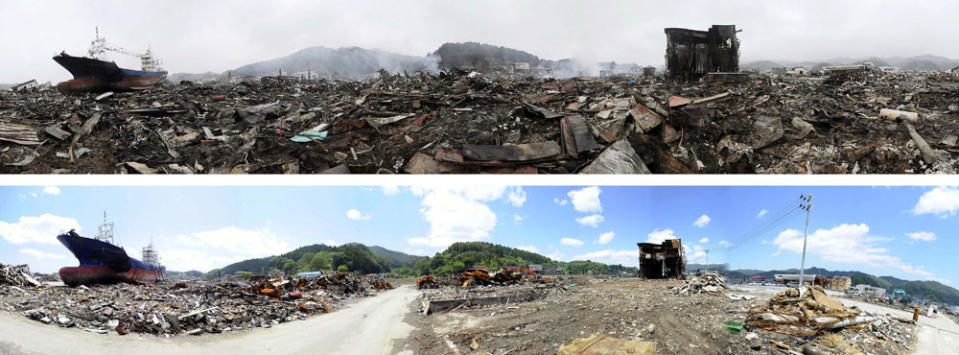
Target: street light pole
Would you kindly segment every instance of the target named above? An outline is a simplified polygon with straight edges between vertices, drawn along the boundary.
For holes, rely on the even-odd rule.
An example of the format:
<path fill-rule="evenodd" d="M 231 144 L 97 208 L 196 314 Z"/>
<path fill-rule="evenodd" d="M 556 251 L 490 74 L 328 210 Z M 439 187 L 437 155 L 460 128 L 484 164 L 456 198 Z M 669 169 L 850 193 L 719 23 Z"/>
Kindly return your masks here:
<path fill-rule="evenodd" d="M 805 227 L 804 231 L 803 248 L 801 265 L 800 272 L 799 283 L 798 287 L 799 287 L 800 296 L 802 296 L 803 285 L 804 277 L 804 269 L 807 241 L 808 230 L 809 222 L 811 211 L 812 206 L 811 201 L 814 197 L 810 194 L 803 196 L 802 200 L 806 203 L 801 204 L 801 208 L 805 209 L 807 213 Z"/>

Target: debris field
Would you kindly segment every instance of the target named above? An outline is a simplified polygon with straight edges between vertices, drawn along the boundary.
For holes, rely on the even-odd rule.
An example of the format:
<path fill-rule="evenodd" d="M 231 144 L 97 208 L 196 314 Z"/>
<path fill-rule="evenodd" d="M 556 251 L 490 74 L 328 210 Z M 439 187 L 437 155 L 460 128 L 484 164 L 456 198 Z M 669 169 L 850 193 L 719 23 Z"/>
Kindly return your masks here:
<path fill-rule="evenodd" d="M 305 278 L 283 279 L 254 278 L 249 281 L 165 281 L 160 283 L 136 285 L 124 284 L 66 287 L 57 282 L 36 286 L 28 281 L 6 278 L 0 279 L 0 306 L 4 311 L 18 312 L 35 321 L 62 327 L 73 327 L 100 334 L 115 332 L 122 335 L 130 333 L 145 333 L 170 336 L 179 335 L 198 335 L 264 327 L 306 318 L 311 315 L 332 312 L 351 299 L 376 295 L 377 290 L 391 289 L 392 285 L 378 278 L 361 279 L 349 274 L 338 273 Z"/>
<path fill-rule="evenodd" d="M 567 80 L 494 78 L 475 72 L 453 70 L 437 73 L 391 74 L 387 72 L 366 80 L 307 80 L 279 77 L 200 83 L 164 83 L 151 90 L 67 96 L 43 87 L 16 92 L 0 91 L 0 173 L 204 174 L 295 173 L 379 174 L 384 173 L 509 173 L 548 174 L 583 173 L 766 173 L 775 174 L 956 173 L 959 162 L 959 81 L 927 75 L 870 73 L 850 78 L 766 75 L 752 74 L 747 80 L 682 83 L 648 77 L 576 78 Z"/>
<path fill-rule="evenodd" d="M 408 319 L 416 323 L 417 328 L 407 342 L 418 353 L 508 354 L 536 354 L 557 352 L 563 354 L 614 353 L 659 354 L 735 354 L 764 353 L 801 354 L 805 353 L 834 354 L 906 354 L 915 341 L 916 326 L 886 316 L 859 314 L 874 317 L 870 322 L 840 326 L 820 328 L 803 335 L 795 334 L 782 328 L 751 322 L 757 313 L 773 306 L 775 314 L 792 304 L 803 307 L 789 298 L 734 294 L 727 291 L 723 283 L 708 277 L 690 281 L 674 280 L 613 279 L 594 277 L 568 277 L 561 280 L 562 284 L 542 299 L 460 308 L 437 313 L 420 314 Z M 475 291 L 447 287 L 423 290 L 425 300 L 437 294 L 456 295 Z M 836 307 L 838 300 L 807 294 L 802 300 L 808 307 L 813 296 L 821 300 L 820 304 Z M 498 289 L 507 294 L 517 285 L 485 286 L 484 292 L 496 293 Z"/>

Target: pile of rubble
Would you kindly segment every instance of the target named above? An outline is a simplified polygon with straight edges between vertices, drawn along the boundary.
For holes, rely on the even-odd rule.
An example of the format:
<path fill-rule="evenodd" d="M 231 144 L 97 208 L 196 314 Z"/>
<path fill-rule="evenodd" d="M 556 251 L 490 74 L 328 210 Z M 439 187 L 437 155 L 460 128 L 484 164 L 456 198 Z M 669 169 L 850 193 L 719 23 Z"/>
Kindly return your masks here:
<path fill-rule="evenodd" d="M 361 81 L 279 79 L 274 77 L 228 82 L 166 84 L 149 91 L 67 97 L 53 91 L 0 92 L 0 173 L 597 173 L 956 173 L 959 129 L 959 83 L 920 76 L 875 77 L 828 86 L 818 78 L 780 78 L 761 76 L 739 83 L 680 84 L 649 78 L 577 79 L 492 79 L 478 73 L 453 70 L 437 74 L 394 75 L 384 72 L 377 78 Z"/>
<path fill-rule="evenodd" d="M 344 299 L 374 295 L 370 282 L 344 273 L 289 279 L 271 279 L 256 276 L 248 282 L 204 281 L 164 282 L 156 284 L 137 285 L 125 284 L 69 287 L 47 287 L 27 289 L 0 286 L 0 305 L 7 311 L 20 312 L 30 319 L 63 327 L 74 327 L 97 333 L 117 332 L 122 335 L 130 332 L 171 335 L 194 335 L 225 332 L 258 327 L 266 327 L 308 317 L 312 314 L 333 312 Z M 380 290 L 387 286 L 374 279 L 373 284 L 380 284 Z"/>
<path fill-rule="evenodd" d="M 853 308 L 846 308 L 840 301 L 828 296 L 820 286 L 807 287 L 801 297 L 797 288 L 789 288 L 776 294 L 766 305 L 756 306 L 749 310 L 745 323 L 746 326 L 755 330 L 761 329 L 787 336 L 781 341 L 769 341 L 776 348 L 788 350 L 792 347 L 799 348 L 796 342 L 803 338 L 803 348 L 821 348 L 832 349 L 840 353 L 857 353 L 860 348 L 870 353 L 884 353 L 899 354 L 908 352 L 915 339 L 916 329 L 914 320 L 899 317 L 891 314 L 873 314 Z M 749 333 L 746 338 L 754 343 L 753 348 L 758 349 L 762 343 L 761 337 L 756 333 Z M 791 346 L 786 342 L 793 342 Z"/>
<path fill-rule="evenodd" d="M 806 292 L 800 296 L 799 289 L 789 288 L 776 294 L 767 305 L 751 309 L 745 324 L 755 328 L 774 329 L 799 335 L 811 335 L 826 329 L 836 329 L 864 325 L 879 326 L 896 322 L 903 323 L 915 323 L 910 320 L 870 314 L 856 309 L 848 309 L 839 301 L 827 295 L 820 286 L 806 287 Z"/>
<path fill-rule="evenodd" d="M 23 287 L 26 286 L 41 286 L 41 282 L 34 278 L 30 273 L 29 266 L 25 264 L 16 266 L 4 264 L 0 263 L 0 285 L 10 285 Z"/>
<path fill-rule="evenodd" d="M 721 276 L 707 273 L 697 277 L 695 276 L 687 280 L 682 284 L 677 286 L 672 289 L 675 294 L 684 296 L 703 293 L 714 294 L 721 294 L 725 293 L 726 287 L 726 282 Z"/>

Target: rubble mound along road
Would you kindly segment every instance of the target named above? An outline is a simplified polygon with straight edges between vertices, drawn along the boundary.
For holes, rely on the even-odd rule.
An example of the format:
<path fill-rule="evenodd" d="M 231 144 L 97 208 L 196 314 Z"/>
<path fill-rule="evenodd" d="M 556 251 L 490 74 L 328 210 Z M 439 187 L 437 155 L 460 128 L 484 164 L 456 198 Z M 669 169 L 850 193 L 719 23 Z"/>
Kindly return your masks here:
<path fill-rule="evenodd" d="M 391 342 L 406 338 L 413 328 L 401 320 L 411 310 L 409 306 L 418 293 L 413 287 L 405 286 L 363 299 L 338 311 L 297 322 L 280 324 L 271 328 L 237 333 L 203 337 L 185 337 L 165 338 L 149 335 L 133 335 L 121 336 L 114 334 L 103 335 L 85 332 L 75 329 L 63 329 L 53 328 L 26 319 L 16 313 L 0 312 L 0 330 L 16 329 L 0 332 L 0 354 L 64 353 L 67 349 L 70 354 L 217 354 L 287 354 L 291 353 L 328 354 L 377 354 L 396 353 Z"/>
<path fill-rule="evenodd" d="M 917 355 L 937 355 L 954 354 L 959 348 L 959 326 L 943 314 L 936 318 L 920 317 L 918 340 L 914 354 Z M 842 299 L 843 302 L 849 305 L 853 305 L 864 310 L 879 313 L 892 313 L 907 318 L 912 318 L 912 313 L 880 305 L 848 299 Z"/>

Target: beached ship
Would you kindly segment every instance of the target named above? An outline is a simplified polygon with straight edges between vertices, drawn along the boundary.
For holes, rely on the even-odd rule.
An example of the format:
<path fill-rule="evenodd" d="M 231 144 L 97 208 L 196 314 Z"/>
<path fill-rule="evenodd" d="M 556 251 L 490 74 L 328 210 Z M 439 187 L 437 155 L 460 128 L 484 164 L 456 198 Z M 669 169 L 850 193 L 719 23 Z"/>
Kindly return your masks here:
<path fill-rule="evenodd" d="M 151 88 L 156 84 L 166 78 L 167 72 L 160 68 L 160 64 L 149 49 L 144 53 L 135 53 L 107 43 L 97 30 L 96 39 L 92 42 L 87 57 L 70 56 L 64 52 L 52 58 L 73 75 L 74 79 L 57 84 L 57 89 L 62 92 L 71 94 L 89 92 L 138 90 Z M 142 66 L 141 70 L 128 69 L 119 67 L 115 62 L 103 60 L 103 54 L 109 51 L 139 57 Z"/>
<path fill-rule="evenodd" d="M 151 283 L 163 280 L 166 268 L 159 263 L 159 257 L 151 244 L 143 248 L 143 260 L 136 259 L 128 255 L 123 247 L 117 245 L 113 236 L 114 224 L 108 223 L 104 212 L 104 224 L 99 226 L 98 232 L 94 238 L 82 237 L 73 230 L 59 235 L 57 239 L 74 254 L 81 264 L 75 267 L 64 267 L 59 270 L 59 274 L 63 282 L 71 287 L 88 284 L 103 284 L 123 282 L 132 283 Z"/>

